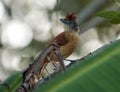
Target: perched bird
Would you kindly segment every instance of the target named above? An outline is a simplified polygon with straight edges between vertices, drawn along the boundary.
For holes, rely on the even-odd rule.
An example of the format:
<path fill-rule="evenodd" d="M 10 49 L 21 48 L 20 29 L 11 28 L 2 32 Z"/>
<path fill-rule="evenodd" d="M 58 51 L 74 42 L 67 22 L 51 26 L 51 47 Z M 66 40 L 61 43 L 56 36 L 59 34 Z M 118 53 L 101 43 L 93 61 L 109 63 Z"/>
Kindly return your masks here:
<path fill-rule="evenodd" d="M 79 34 L 78 34 L 80 31 L 78 26 L 76 22 L 76 17 L 75 13 L 69 13 L 64 19 L 60 19 L 61 22 L 64 23 L 65 27 L 65 31 L 59 34 L 50 41 L 50 43 L 49 43 L 47 48 L 40 54 L 39 55 L 29 67 L 24 71 L 23 72 L 23 83 L 19 89 L 18 88 L 18 92 L 22 92 L 20 91 L 24 89 L 27 90 L 31 89 L 32 85 L 34 87 L 35 85 L 33 84 L 35 84 L 39 81 L 41 77 L 44 77 L 44 69 L 47 70 L 46 67 L 49 64 L 47 63 L 53 62 L 51 63 L 55 62 L 59 62 L 62 67 L 58 69 L 63 69 L 64 71 L 65 67 L 64 64 L 62 60 L 68 57 L 76 48 L 78 44 L 79 38 Z M 61 56 L 62 58 L 62 59 L 60 58 Z M 52 47 L 51 49 L 49 48 Z M 57 66 L 56 68 L 58 68 Z"/>
<path fill-rule="evenodd" d="M 54 44 L 58 45 L 61 53 L 61 55 L 63 58 L 67 58 L 76 48 L 78 44 L 79 39 L 79 35 L 78 34 L 80 31 L 78 26 L 76 22 L 76 17 L 75 13 L 69 13 L 64 19 L 60 19 L 60 20 L 63 24 L 64 22 L 65 28 L 64 27 L 65 31 L 59 34 L 50 41 L 49 46 L 50 44 Z M 50 58 L 46 58 L 44 62 L 44 65 L 50 62 L 50 60 L 57 62 L 59 62 L 58 58 L 55 54 L 54 51 L 50 51 L 52 52 L 47 56 Z"/>
<path fill-rule="evenodd" d="M 60 19 L 61 22 L 64 23 L 65 27 L 65 31 L 59 34 L 51 40 L 47 47 L 35 60 L 24 72 L 23 70 L 23 82 L 22 86 L 18 89 L 18 92 L 21 92 L 22 89 L 27 90 L 27 91 L 35 86 L 34 84 L 35 84 L 39 81 L 41 77 L 44 77 L 44 69 L 47 70 L 46 67 L 50 61 L 51 62 L 54 64 L 56 64 L 52 62 L 59 62 L 62 67 L 61 68 L 57 67 L 55 68 L 63 69 L 63 70 L 65 69 L 64 64 L 62 60 L 68 57 L 76 48 L 79 40 L 79 36 L 78 34 L 80 31 L 78 26 L 76 22 L 76 17 L 75 13 L 69 13 L 64 19 Z M 50 48 L 51 47 L 53 48 Z"/>

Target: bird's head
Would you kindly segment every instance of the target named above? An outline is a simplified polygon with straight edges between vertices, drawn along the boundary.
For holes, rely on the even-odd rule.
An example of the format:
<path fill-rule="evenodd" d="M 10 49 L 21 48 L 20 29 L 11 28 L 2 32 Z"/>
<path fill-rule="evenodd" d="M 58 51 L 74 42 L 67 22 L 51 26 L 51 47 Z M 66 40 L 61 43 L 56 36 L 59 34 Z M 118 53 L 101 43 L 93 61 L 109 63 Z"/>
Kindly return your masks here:
<path fill-rule="evenodd" d="M 74 12 L 72 13 L 68 13 L 67 15 L 64 19 L 60 19 L 61 22 L 69 26 L 72 30 L 77 31 L 78 30 L 78 26 L 76 22 L 76 18 L 77 18 L 75 13 Z"/>

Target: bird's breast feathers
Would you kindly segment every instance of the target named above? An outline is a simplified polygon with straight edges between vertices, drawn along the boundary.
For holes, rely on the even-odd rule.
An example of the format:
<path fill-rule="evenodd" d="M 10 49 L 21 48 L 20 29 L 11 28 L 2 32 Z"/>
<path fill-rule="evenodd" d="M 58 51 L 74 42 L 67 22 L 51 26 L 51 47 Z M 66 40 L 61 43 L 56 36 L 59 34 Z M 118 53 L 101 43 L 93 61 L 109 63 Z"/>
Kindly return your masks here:
<path fill-rule="evenodd" d="M 66 44 L 66 45 L 61 46 L 60 50 L 63 57 L 65 58 L 69 56 L 76 48 L 77 47 L 79 38 L 77 33 L 66 33 L 65 36 L 68 41 Z"/>
<path fill-rule="evenodd" d="M 77 33 L 65 32 L 63 32 L 61 33 L 54 38 L 50 43 L 51 45 L 51 43 L 55 43 L 60 46 L 60 50 L 63 57 L 64 58 L 68 57 L 76 48 L 78 43 L 78 38 L 79 38 Z M 53 54 L 55 53 L 51 53 L 50 56 L 52 60 L 57 61 L 58 60 L 56 56 L 56 55 Z"/>

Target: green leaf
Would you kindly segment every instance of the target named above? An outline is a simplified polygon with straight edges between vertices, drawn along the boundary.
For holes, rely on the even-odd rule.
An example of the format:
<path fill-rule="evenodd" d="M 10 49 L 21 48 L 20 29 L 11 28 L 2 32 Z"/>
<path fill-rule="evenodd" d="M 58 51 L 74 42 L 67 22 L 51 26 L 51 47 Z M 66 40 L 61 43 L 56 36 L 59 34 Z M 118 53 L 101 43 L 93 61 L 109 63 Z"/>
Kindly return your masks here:
<path fill-rule="evenodd" d="M 120 18 L 116 18 L 109 21 L 112 23 L 113 24 L 120 24 Z"/>
<path fill-rule="evenodd" d="M 69 67 L 69 69 L 64 72 L 66 73 L 59 74 L 53 79 L 47 82 L 46 84 L 42 85 L 41 85 L 35 90 L 32 92 L 119 92 L 120 90 L 120 40 L 118 40 L 108 45 L 104 46 L 93 53 L 87 56 L 80 60 L 80 62 L 73 65 L 74 66 Z"/>
<path fill-rule="evenodd" d="M 101 17 L 111 19 L 120 18 L 120 12 L 118 11 L 99 11 L 101 12 L 97 12 L 96 15 Z"/>
<path fill-rule="evenodd" d="M 17 72 L 14 74 L 4 81 L 5 82 L 1 84 L 0 87 L 0 92 L 15 92 L 17 88 L 21 85 L 22 81 L 22 79 L 23 77 L 21 72 Z"/>

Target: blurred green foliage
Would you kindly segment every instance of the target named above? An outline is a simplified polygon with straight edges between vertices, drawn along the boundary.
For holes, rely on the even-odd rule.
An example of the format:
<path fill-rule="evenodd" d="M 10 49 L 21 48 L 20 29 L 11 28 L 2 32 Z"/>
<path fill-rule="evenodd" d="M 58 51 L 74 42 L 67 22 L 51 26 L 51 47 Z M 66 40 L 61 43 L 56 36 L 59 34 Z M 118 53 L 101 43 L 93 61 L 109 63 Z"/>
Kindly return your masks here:
<path fill-rule="evenodd" d="M 21 72 L 17 72 L 12 75 L 1 84 L 0 85 L 0 92 L 15 92 L 18 87 L 20 87 L 21 83 L 22 83 L 22 79 L 23 77 Z"/>
<path fill-rule="evenodd" d="M 96 15 L 101 17 L 109 19 L 110 22 L 114 24 L 119 24 L 120 22 L 120 12 L 118 11 L 101 11 L 97 13 L 96 14 Z"/>

